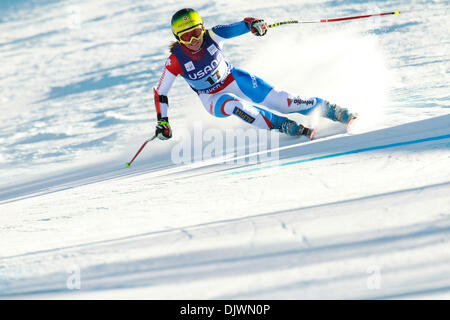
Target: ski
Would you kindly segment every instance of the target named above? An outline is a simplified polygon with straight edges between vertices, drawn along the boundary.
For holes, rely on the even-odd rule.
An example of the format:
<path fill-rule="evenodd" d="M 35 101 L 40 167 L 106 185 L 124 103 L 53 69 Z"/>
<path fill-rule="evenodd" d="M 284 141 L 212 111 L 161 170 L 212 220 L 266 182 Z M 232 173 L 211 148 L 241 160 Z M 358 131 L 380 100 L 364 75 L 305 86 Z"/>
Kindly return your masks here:
<path fill-rule="evenodd" d="M 309 137 L 310 140 L 313 140 L 314 138 L 315 132 L 316 134 L 316 129 L 312 128 L 310 128 L 300 125 L 297 129 L 297 136 L 304 136 Z"/>
<path fill-rule="evenodd" d="M 358 118 L 352 118 L 348 123 L 346 128 L 346 132 L 350 134 L 354 128 Z"/>
<path fill-rule="evenodd" d="M 311 141 L 313 140 L 317 129 L 307 128 L 308 127 L 303 127 L 303 130 L 302 135 L 308 137 Z"/>
<path fill-rule="evenodd" d="M 310 140 L 312 141 L 314 138 L 315 134 L 317 130 L 318 129 L 310 129 L 311 131 L 309 135 Z"/>

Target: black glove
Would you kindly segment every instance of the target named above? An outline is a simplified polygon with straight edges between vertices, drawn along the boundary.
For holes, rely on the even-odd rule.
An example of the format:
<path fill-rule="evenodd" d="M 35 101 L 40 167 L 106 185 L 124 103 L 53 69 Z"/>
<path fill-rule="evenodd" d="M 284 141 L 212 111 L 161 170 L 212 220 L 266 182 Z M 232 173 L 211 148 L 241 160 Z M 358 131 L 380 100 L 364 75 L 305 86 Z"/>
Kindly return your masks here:
<path fill-rule="evenodd" d="M 156 129 L 155 134 L 159 139 L 164 140 L 170 139 L 172 136 L 172 131 L 167 117 L 164 117 L 159 120 L 158 119 L 158 124 L 156 125 Z"/>
<path fill-rule="evenodd" d="M 267 32 L 267 24 L 263 19 L 249 18 L 245 18 L 244 21 L 246 22 L 247 28 L 249 28 L 254 35 L 259 36 L 264 36 Z"/>

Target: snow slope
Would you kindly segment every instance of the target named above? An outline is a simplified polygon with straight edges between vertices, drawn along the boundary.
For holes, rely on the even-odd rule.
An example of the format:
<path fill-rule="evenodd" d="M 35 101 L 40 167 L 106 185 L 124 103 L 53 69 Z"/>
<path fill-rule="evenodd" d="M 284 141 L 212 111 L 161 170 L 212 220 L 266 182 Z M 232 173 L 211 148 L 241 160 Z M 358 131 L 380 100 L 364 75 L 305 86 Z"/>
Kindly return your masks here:
<path fill-rule="evenodd" d="M 437 1 L 345 1 L 288 1 L 257 5 L 238 1 L 178 2 L 112 1 L 36 1 L 2 2 L 0 53 L 3 62 L 0 77 L 1 122 L 0 127 L 0 298 L 58 298 L 209 299 L 450 298 L 450 136 L 448 4 Z M 199 159 L 187 164 L 173 163 L 173 150 L 189 135 L 194 137 L 198 128 L 224 136 L 227 129 L 237 130 L 243 126 L 237 119 L 216 119 L 207 114 L 183 80 L 177 80 L 171 92 L 169 113 L 175 137 L 170 141 L 152 141 L 129 170 L 124 165 L 151 133 L 155 118 L 150 87 L 157 83 L 166 55 L 170 32 L 168 25 L 172 13 L 184 5 L 198 9 L 209 26 L 236 21 L 246 16 L 261 16 L 271 22 L 294 18 L 309 19 L 398 10 L 402 15 L 346 23 L 279 27 L 262 39 L 248 35 L 231 41 L 226 47 L 228 60 L 290 91 L 325 97 L 361 112 L 361 120 L 355 134 L 345 134 L 343 128 L 328 121 L 294 115 L 295 119 L 318 126 L 320 139 L 311 142 L 274 135 L 279 145 L 269 146 L 276 159 L 259 155 L 257 164 L 249 161 L 258 145 L 250 143 L 244 157 L 239 157 L 239 150 L 231 150 L 225 163 L 222 158 Z M 80 289 L 71 290 L 70 282 L 74 275 L 79 279 Z"/>

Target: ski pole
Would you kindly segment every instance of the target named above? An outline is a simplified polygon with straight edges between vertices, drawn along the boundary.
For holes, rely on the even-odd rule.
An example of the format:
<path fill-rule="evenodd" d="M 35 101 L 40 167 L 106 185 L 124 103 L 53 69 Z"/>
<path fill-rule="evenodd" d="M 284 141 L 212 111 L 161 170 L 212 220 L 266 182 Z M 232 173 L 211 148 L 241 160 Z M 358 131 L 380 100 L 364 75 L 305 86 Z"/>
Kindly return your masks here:
<path fill-rule="evenodd" d="M 154 135 L 154 136 L 144 142 L 144 143 L 137 152 L 130 162 L 127 162 L 126 165 L 127 168 L 130 168 L 131 164 L 142 150 L 148 142 L 149 142 L 156 138 L 156 135 Z"/>
<path fill-rule="evenodd" d="M 400 13 L 397 9 L 396 11 L 377 14 L 364 15 L 358 16 L 345 17 L 341 18 L 325 19 L 306 21 L 293 20 L 287 21 L 278 22 L 273 24 L 268 25 L 268 28 L 271 28 L 287 24 L 292 24 L 313 23 L 318 23 L 333 22 L 351 20 L 356 19 L 367 18 L 376 16 L 393 15 L 399 15 Z"/>

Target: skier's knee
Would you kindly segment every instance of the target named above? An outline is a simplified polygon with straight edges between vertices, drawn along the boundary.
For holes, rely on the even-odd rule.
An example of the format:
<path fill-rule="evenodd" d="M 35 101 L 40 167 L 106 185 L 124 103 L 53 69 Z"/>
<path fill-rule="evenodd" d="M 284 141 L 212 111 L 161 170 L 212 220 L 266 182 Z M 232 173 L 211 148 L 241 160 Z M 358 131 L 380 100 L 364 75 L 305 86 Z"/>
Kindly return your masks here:
<path fill-rule="evenodd" d="M 224 94 L 226 95 L 221 96 L 215 103 L 211 102 L 209 112 L 213 115 L 217 117 L 227 117 L 231 115 L 234 108 L 241 105 L 241 102 L 234 96 L 228 94 Z"/>
<path fill-rule="evenodd" d="M 269 108 L 285 114 L 292 112 L 292 111 L 289 107 L 289 100 L 292 96 L 291 94 L 285 91 L 279 90 L 275 88 L 273 88 L 266 97 L 262 104 L 263 105 Z"/>

